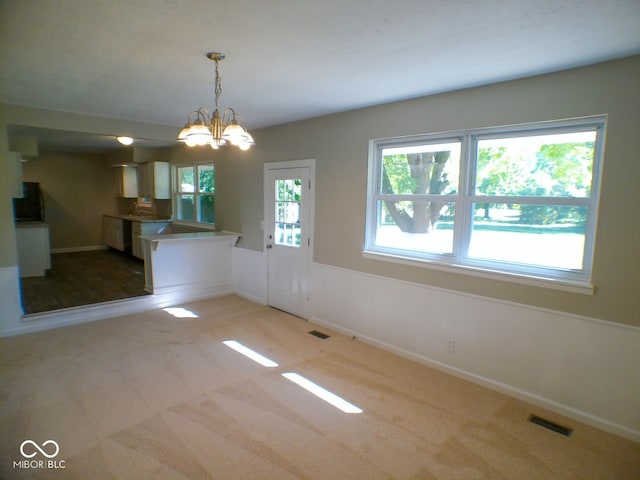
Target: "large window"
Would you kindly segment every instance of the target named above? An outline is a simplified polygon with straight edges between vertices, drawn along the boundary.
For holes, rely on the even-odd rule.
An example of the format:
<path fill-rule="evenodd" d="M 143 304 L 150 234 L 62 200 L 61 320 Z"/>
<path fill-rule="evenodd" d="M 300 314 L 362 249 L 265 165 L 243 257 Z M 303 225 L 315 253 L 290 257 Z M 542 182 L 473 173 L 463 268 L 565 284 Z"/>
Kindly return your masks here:
<path fill-rule="evenodd" d="M 174 196 L 176 219 L 184 221 L 212 224 L 215 222 L 214 207 L 215 203 L 214 168 L 213 164 L 197 164 L 199 165 L 181 166 L 176 167 L 176 184 Z"/>
<path fill-rule="evenodd" d="M 582 286 L 589 286 L 596 223 L 599 177 L 605 121 L 605 117 L 591 117 L 586 119 L 454 132 L 441 135 L 430 135 L 374 140 L 370 142 L 369 175 L 365 253 L 397 260 L 468 269 L 468 271 L 500 273 Z"/>

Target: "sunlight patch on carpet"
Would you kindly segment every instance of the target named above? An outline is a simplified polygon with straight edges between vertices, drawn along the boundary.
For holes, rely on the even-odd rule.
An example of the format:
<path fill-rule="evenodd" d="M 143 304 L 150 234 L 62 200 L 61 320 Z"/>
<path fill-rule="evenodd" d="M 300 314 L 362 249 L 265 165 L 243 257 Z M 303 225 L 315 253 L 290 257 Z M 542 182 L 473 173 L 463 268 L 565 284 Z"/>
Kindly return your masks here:
<path fill-rule="evenodd" d="M 227 340 L 222 342 L 227 346 L 256 362 L 266 367 L 276 367 L 279 365 L 277 363 L 264 356 L 257 352 L 234 340 Z"/>
<path fill-rule="evenodd" d="M 330 404 L 346 413 L 363 413 L 362 409 L 320 386 L 300 375 L 292 372 L 288 372 L 281 375 Z"/>
<path fill-rule="evenodd" d="M 182 307 L 166 307 L 168 308 L 163 308 L 163 312 L 164 311 L 177 318 L 198 318 L 198 315 L 194 312 L 190 310 L 186 309 Z"/>

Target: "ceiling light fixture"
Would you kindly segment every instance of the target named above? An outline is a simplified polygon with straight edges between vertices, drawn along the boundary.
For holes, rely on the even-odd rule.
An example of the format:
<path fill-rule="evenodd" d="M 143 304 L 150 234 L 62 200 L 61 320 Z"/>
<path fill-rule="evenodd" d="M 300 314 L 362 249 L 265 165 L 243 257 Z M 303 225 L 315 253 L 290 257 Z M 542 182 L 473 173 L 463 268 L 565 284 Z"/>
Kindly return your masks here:
<path fill-rule="evenodd" d="M 178 136 L 177 140 L 184 143 L 189 147 L 209 145 L 214 149 L 227 145 L 236 146 L 242 150 L 248 150 L 254 143 L 253 139 L 243 124 L 243 118 L 232 108 L 226 107 L 221 115 L 218 108 L 219 98 L 222 92 L 221 81 L 219 73 L 219 62 L 225 58 L 224 54 L 217 52 L 210 52 L 205 55 L 215 63 L 215 110 L 212 115 L 205 107 L 201 107 L 189 114 L 187 123 Z"/>
<path fill-rule="evenodd" d="M 126 136 L 117 136 L 116 138 L 119 143 L 126 146 L 133 144 L 134 140 L 133 138 Z"/>

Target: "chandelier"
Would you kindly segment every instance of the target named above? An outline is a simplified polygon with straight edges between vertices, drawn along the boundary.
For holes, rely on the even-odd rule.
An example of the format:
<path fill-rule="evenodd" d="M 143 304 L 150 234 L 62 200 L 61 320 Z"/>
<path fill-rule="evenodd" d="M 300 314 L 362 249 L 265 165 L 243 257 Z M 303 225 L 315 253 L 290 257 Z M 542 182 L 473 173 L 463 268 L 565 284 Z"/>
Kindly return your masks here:
<path fill-rule="evenodd" d="M 212 115 L 205 107 L 201 107 L 189 114 L 187 123 L 178 135 L 177 140 L 184 143 L 189 147 L 209 145 L 214 149 L 227 145 L 235 146 L 242 150 L 248 150 L 254 143 L 253 139 L 244 126 L 242 117 L 231 107 L 224 108 L 222 115 L 218 108 L 219 99 L 222 93 L 221 80 L 219 73 L 219 62 L 225 58 L 224 54 L 217 52 L 210 52 L 205 55 L 215 63 L 215 110 Z"/>

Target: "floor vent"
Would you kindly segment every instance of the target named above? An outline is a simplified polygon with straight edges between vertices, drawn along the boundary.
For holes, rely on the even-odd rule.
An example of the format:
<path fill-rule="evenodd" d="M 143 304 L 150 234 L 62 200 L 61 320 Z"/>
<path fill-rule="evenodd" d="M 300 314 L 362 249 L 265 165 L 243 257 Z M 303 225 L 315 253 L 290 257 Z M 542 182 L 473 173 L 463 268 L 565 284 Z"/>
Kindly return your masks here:
<path fill-rule="evenodd" d="M 551 421 L 542 418 L 532 414 L 529 418 L 529 421 L 550 430 L 568 437 L 573 433 L 573 429 L 561 426 Z"/>
<path fill-rule="evenodd" d="M 316 330 L 313 330 L 309 332 L 308 333 L 321 339 L 325 339 L 330 338 L 330 335 L 328 335 Z"/>

